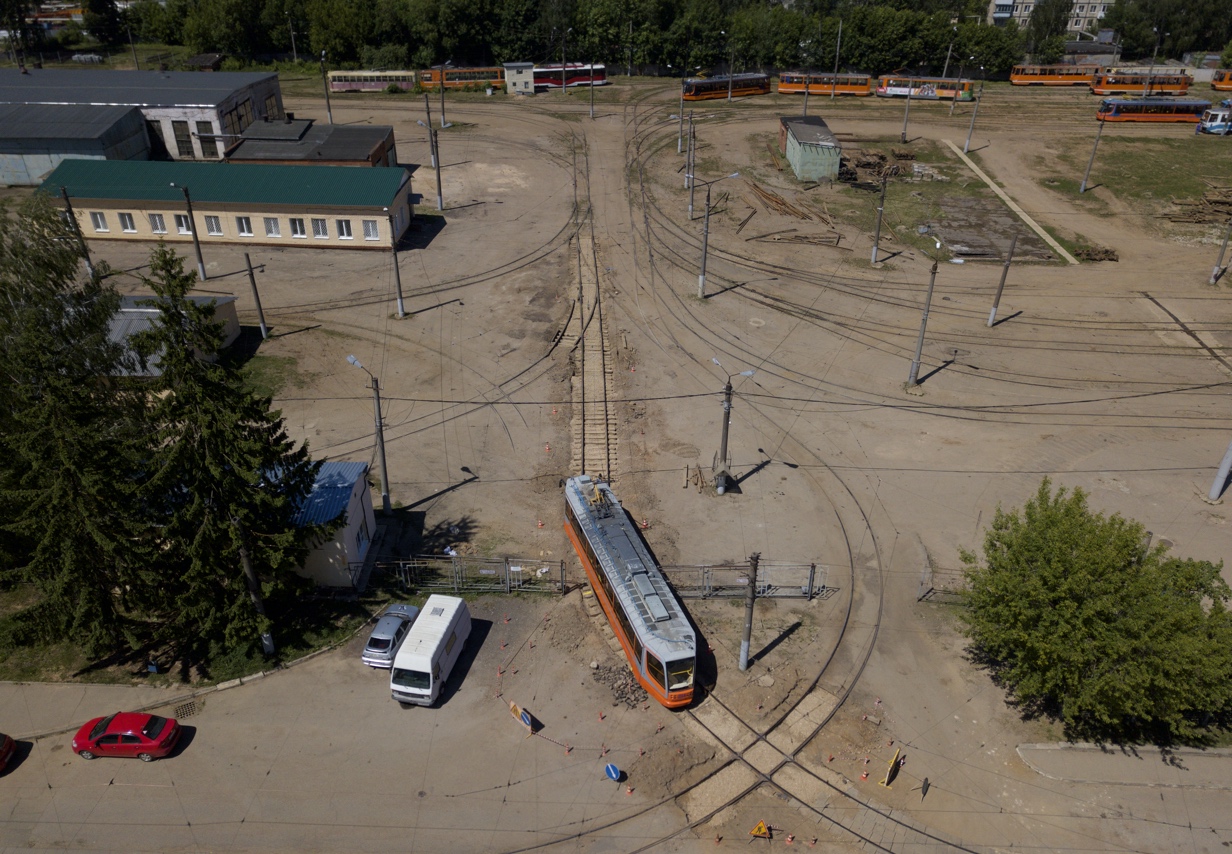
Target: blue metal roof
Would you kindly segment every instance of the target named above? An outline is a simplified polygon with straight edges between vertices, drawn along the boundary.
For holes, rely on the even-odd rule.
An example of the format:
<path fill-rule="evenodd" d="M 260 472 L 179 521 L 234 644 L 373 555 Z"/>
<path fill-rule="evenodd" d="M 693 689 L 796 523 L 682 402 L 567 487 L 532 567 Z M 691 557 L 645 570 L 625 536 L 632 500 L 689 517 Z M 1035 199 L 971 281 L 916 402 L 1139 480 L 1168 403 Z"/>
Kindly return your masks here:
<path fill-rule="evenodd" d="M 328 461 L 322 464 L 312 491 L 295 516 L 294 523 L 300 527 L 331 522 L 346 511 L 352 491 L 356 483 L 365 477 L 369 469 L 368 464 L 360 462 Z"/>

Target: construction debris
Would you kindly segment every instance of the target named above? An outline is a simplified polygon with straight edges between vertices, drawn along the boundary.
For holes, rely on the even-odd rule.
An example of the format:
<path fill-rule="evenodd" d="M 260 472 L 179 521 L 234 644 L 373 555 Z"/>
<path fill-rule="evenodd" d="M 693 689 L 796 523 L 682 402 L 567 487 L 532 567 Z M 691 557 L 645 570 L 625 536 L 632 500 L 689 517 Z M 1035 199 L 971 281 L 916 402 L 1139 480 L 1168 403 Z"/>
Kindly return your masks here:
<path fill-rule="evenodd" d="M 790 203 L 781 196 L 751 181 L 746 181 L 747 185 L 767 209 L 771 212 L 794 217 L 803 220 L 809 221 L 819 218 L 816 214 Z"/>
<path fill-rule="evenodd" d="M 1084 261 L 1111 261 L 1116 262 L 1120 260 L 1118 254 L 1115 250 L 1104 247 L 1091 246 L 1078 248 L 1073 254 L 1075 258 Z"/>
<path fill-rule="evenodd" d="M 1214 187 L 1206 191 L 1199 200 L 1173 200 L 1173 204 L 1177 209 L 1167 215 L 1172 222 L 1205 223 L 1226 223 L 1232 216 L 1232 188 L 1224 187 Z"/>
<path fill-rule="evenodd" d="M 779 153 L 773 142 L 767 142 L 767 148 L 775 165 L 777 171 L 784 171 Z"/>

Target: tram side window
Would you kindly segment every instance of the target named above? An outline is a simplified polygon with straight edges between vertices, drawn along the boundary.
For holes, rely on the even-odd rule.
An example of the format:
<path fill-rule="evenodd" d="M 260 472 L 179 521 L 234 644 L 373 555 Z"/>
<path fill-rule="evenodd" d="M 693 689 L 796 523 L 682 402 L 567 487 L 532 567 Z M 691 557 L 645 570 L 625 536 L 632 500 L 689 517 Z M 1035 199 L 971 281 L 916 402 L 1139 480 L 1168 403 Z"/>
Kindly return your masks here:
<path fill-rule="evenodd" d="M 660 660 L 651 652 L 647 650 L 646 659 L 646 669 L 649 679 L 659 686 L 664 687 L 666 683 L 664 669 Z"/>

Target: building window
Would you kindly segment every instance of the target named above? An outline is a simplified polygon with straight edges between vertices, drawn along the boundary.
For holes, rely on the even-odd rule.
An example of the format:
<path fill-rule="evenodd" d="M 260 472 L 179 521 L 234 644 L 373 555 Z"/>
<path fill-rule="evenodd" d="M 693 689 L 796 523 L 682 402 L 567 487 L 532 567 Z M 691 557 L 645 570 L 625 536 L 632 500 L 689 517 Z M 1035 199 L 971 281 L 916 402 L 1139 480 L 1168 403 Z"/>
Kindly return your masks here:
<path fill-rule="evenodd" d="M 198 137 L 202 152 L 203 157 L 209 159 L 218 159 L 218 154 L 217 142 L 214 136 L 214 130 L 211 122 L 201 121 L 197 121 L 196 128 Z"/>
<path fill-rule="evenodd" d="M 289 221 L 290 225 L 291 235 L 294 238 L 306 238 L 305 221 L 301 218 L 291 218 Z"/>
<path fill-rule="evenodd" d="M 178 153 L 181 158 L 191 159 L 194 155 L 194 151 L 187 121 L 173 121 L 172 125 Z"/>
<path fill-rule="evenodd" d="M 268 117 L 273 118 L 279 118 L 278 114 L 277 101 L 276 97 L 271 94 L 266 97 L 265 102 L 265 112 Z"/>
<path fill-rule="evenodd" d="M 327 222 L 326 219 L 320 218 L 314 218 L 312 221 L 313 232 L 314 238 L 323 239 L 328 238 Z"/>
<path fill-rule="evenodd" d="M 253 236 L 251 220 L 249 217 L 236 217 L 236 221 L 237 233 L 241 236 Z"/>
<path fill-rule="evenodd" d="M 122 231 L 130 233 L 135 233 L 136 231 L 134 219 L 132 213 L 122 213 L 117 214 L 121 225 Z"/>
<path fill-rule="evenodd" d="M 352 239 L 353 237 L 351 227 L 351 223 L 349 219 L 338 219 L 336 222 L 337 231 L 339 239 Z"/>
<path fill-rule="evenodd" d="M 272 217 L 264 217 L 264 225 L 265 235 L 268 237 L 280 237 L 280 230 L 279 219 Z"/>
<path fill-rule="evenodd" d="M 90 215 L 94 230 L 97 232 L 105 232 L 109 231 L 106 221 L 105 214 L 102 212 L 91 212 Z"/>
<path fill-rule="evenodd" d="M 255 119 L 252 101 L 248 99 L 238 106 L 240 121 L 240 133 L 253 123 Z"/>
<path fill-rule="evenodd" d="M 379 239 L 379 235 L 378 224 L 376 220 L 364 220 L 362 221 L 365 240 L 375 240 Z"/>
<path fill-rule="evenodd" d="M 206 215 L 205 220 L 208 234 L 214 236 L 221 236 L 223 232 L 222 233 L 220 218 L 219 216 Z"/>
<path fill-rule="evenodd" d="M 165 234 L 167 231 L 165 224 L 163 214 L 149 214 L 149 219 L 152 232 L 156 234 Z"/>
<path fill-rule="evenodd" d="M 176 214 L 175 219 L 176 227 L 179 234 L 192 234 L 191 224 L 189 218 L 186 214 Z"/>

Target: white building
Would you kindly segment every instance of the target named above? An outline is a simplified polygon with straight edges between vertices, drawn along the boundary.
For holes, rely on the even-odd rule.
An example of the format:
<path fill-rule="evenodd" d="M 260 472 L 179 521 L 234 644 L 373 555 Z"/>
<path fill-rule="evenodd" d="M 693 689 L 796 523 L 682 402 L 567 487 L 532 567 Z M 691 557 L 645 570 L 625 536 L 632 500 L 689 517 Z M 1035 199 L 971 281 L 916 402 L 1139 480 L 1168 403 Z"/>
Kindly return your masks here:
<path fill-rule="evenodd" d="M 313 489 L 296 516 L 295 523 L 301 526 L 333 522 L 345 513 L 345 520 L 331 539 L 315 544 L 300 572 L 321 587 L 353 587 L 359 576 L 376 528 L 370 488 L 366 479 L 369 467 L 365 462 L 323 462 Z"/>

